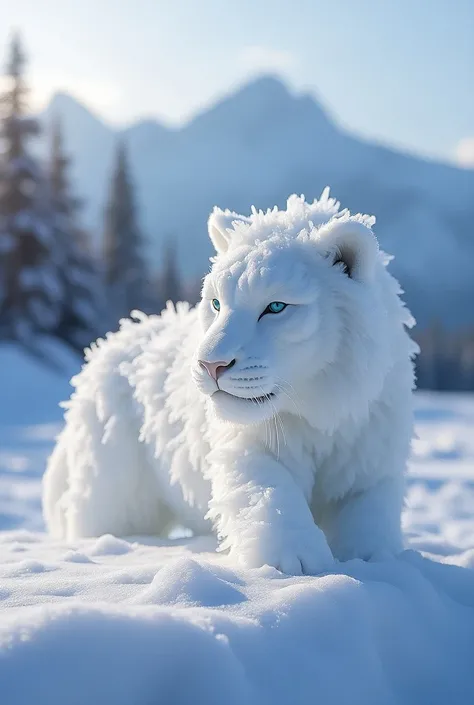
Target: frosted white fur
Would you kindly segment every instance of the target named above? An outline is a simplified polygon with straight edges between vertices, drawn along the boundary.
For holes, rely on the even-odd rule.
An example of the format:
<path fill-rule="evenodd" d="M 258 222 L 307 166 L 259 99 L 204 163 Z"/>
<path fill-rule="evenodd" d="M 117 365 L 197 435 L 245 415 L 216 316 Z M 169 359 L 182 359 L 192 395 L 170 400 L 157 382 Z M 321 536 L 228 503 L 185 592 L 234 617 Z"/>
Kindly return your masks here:
<path fill-rule="evenodd" d="M 404 492 L 404 474 L 412 433 L 413 356 L 417 349 L 405 330 L 414 323 L 399 297 L 399 286 L 386 269 L 388 258 L 380 253 L 372 229 L 375 219 L 342 211 L 326 189 L 320 200 L 310 204 L 293 195 L 284 210 L 255 211 L 248 218 L 216 208 L 209 219 L 209 233 L 218 253 L 204 282 L 202 302 L 193 310 L 183 303 L 151 318 L 141 314 L 122 322 L 119 331 L 92 346 L 83 369 L 74 380 L 75 391 L 67 406 L 66 421 L 44 478 L 44 515 L 51 533 L 67 539 L 111 533 L 118 535 L 162 533 L 175 521 L 201 533 L 213 525 L 221 540 L 221 547 L 249 568 L 269 564 L 291 574 L 316 573 L 329 569 L 333 561 L 399 551 L 402 547 L 400 521 Z M 215 382 L 197 360 L 236 362 Z M 259 316 L 273 300 L 290 304 L 282 313 Z M 218 314 L 210 304 L 214 297 L 222 303 Z"/>

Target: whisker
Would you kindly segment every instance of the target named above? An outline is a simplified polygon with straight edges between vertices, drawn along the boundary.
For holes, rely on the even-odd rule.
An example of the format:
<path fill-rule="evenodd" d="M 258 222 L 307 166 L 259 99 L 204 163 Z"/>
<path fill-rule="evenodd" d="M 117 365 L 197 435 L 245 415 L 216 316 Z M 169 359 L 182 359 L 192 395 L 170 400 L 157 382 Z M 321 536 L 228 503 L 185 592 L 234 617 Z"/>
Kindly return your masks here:
<path fill-rule="evenodd" d="M 286 447 L 287 444 L 286 435 L 285 433 L 284 424 L 282 419 L 280 413 L 275 410 L 276 416 L 280 424 L 281 429 L 283 438 L 283 442 Z M 272 405 L 273 407 L 273 402 Z"/>
<path fill-rule="evenodd" d="M 264 416 L 263 422 L 264 420 L 265 438 L 264 444 L 267 449 L 270 449 L 270 443 L 268 439 L 268 433 L 267 420 Z M 260 399 L 255 399 L 256 402 L 259 407 L 264 403 L 259 400 Z"/>
<path fill-rule="evenodd" d="M 277 452 L 277 460 L 279 460 L 280 456 L 280 451 L 279 438 L 278 427 L 275 416 L 273 416 L 272 419 L 274 423 L 275 429 L 276 440 Z"/>
<path fill-rule="evenodd" d="M 280 414 L 277 410 L 272 400 L 268 394 L 264 396 L 266 396 L 267 400 L 271 405 L 272 409 L 274 413 L 273 417 L 275 421 L 275 427 L 277 439 L 277 457 L 279 460 L 280 454 L 280 447 L 278 433 L 278 424 L 279 424 L 281 431 L 283 443 L 286 447 L 287 442 L 284 425 L 283 419 L 282 419 Z"/>
<path fill-rule="evenodd" d="M 284 394 L 294 406 L 296 414 L 300 419 L 303 418 L 301 413 L 295 401 L 291 395 L 282 387 L 281 387 L 279 383 L 276 383 L 276 388 Z"/>
<path fill-rule="evenodd" d="M 298 399 L 300 402 L 299 396 L 293 386 L 288 382 L 279 377 L 277 382 L 277 386 L 287 397 L 291 401 L 295 408 L 296 412 L 300 419 L 304 418 L 303 417 L 299 408 L 295 400 L 288 390 L 284 389 L 283 385 L 287 385 L 293 393 Z"/>
<path fill-rule="evenodd" d="M 280 454 L 280 447 L 279 434 L 278 427 L 276 419 L 276 410 L 272 401 L 269 395 L 265 393 L 262 387 L 260 387 L 262 394 L 262 398 L 266 399 L 270 403 L 274 413 L 271 419 L 274 423 L 275 428 L 275 432 L 277 451 L 277 460 L 279 460 Z"/>

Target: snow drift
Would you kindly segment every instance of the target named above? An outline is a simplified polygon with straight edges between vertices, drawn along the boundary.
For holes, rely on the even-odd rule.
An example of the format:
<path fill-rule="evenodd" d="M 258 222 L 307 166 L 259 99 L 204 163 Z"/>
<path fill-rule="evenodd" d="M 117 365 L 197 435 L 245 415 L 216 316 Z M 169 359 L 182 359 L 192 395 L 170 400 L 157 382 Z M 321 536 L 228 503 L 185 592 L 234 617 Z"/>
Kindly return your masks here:
<path fill-rule="evenodd" d="M 9 705 L 105 705 L 147 705 L 151 703 L 227 705 L 333 703 L 340 705 L 421 705 L 468 704 L 474 692 L 474 573 L 456 566 L 435 563 L 409 550 L 398 558 L 366 563 L 357 559 L 340 565 L 335 572 L 321 577 L 286 578 L 273 568 L 239 572 L 225 558 L 199 551 L 214 548 L 202 539 L 190 542 L 188 546 L 158 547 L 120 541 L 110 536 L 78 543 L 67 551 L 65 545 L 46 543 L 41 535 L 19 534 L 3 535 L 0 547 L 2 558 L 9 557 L 0 569 L 2 602 L 13 607 L 2 615 L 0 630 L 0 687 L 3 701 Z"/>
<path fill-rule="evenodd" d="M 286 578 L 272 569 L 236 570 L 225 557 L 213 554 L 215 544 L 207 538 L 151 545 L 107 536 L 71 543 L 57 543 L 23 529 L 0 533 L 0 703 L 7 705 L 153 705 L 224 704 L 293 705 L 316 703 L 343 705 L 467 705 L 473 700 L 474 606 L 474 545 L 474 399 L 469 396 L 417 394 L 415 398 L 418 436 L 410 465 L 408 497 L 403 526 L 412 546 L 437 555 L 437 563 L 410 549 L 397 560 L 349 561 L 323 577 Z M 4 395 L 0 420 L 1 451 L 0 478 L 6 493 L 0 511 L 1 528 L 11 525 L 6 514 L 15 506 L 15 526 L 41 528 L 40 476 L 55 433 L 49 426 L 60 417 L 55 407 L 67 390 L 67 379 L 52 375 L 38 363 L 17 351 L 0 349 L 0 360 L 16 367 L 16 381 L 24 400 L 25 425 L 11 430 Z M 15 392 L 6 367 L 0 364 L 1 388 Z"/>

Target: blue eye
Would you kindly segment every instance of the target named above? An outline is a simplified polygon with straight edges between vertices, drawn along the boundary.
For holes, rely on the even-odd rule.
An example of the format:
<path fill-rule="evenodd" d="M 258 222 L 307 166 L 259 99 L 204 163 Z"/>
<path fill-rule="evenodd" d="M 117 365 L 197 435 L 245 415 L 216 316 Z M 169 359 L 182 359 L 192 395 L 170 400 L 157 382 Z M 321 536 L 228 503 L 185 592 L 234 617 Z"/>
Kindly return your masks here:
<path fill-rule="evenodd" d="M 211 302 L 212 306 L 216 311 L 220 311 L 220 305 L 221 307 L 219 300 L 214 298 Z"/>
<path fill-rule="evenodd" d="M 282 302 L 271 302 L 268 307 L 271 313 L 279 313 L 285 309 L 287 305 L 288 304 L 286 304 Z"/>
<path fill-rule="evenodd" d="M 287 303 L 275 301 L 270 303 L 262 313 L 259 318 L 269 313 L 276 314 L 277 314 L 283 311 L 287 306 Z"/>

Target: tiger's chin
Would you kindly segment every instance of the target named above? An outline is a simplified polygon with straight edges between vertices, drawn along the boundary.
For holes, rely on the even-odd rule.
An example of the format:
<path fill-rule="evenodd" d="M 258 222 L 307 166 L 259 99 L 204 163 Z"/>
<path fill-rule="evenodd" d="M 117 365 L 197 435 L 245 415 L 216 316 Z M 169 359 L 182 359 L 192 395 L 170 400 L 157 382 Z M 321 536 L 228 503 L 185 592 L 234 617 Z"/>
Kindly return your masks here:
<path fill-rule="evenodd" d="M 213 393 L 210 399 L 213 410 L 217 417 L 221 420 L 241 425 L 256 424 L 273 418 L 280 410 L 280 396 L 275 392 L 256 397 L 241 397 L 220 389 Z"/>

